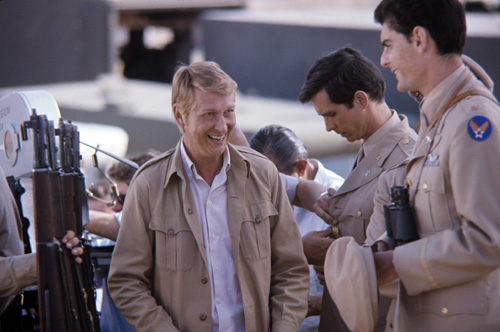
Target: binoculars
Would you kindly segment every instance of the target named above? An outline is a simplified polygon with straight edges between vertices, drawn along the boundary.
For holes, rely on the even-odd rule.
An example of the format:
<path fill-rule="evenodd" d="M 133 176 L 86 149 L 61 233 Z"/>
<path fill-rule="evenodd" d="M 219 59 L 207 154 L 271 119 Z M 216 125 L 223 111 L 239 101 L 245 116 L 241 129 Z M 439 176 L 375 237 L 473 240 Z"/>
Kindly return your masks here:
<path fill-rule="evenodd" d="M 412 209 L 409 202 L 409 194 L 407 186 L 393 186 L 391 189 L 391 203 L 384 205 L 384 211 L 387 233 L 389 240 L 389 248 L 392 250 L 397 246 L 405 244 L 418 239 L 419 237 L 413 216 Z"/>

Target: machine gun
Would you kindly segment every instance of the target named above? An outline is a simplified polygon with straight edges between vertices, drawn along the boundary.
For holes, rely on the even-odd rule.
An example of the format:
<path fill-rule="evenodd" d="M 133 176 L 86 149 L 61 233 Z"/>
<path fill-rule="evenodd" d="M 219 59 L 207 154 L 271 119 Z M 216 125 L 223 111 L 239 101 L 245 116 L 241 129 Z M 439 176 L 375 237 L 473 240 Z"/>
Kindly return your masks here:
<path fill-rule="evenodd" d="M 79 136 L 77 128 L 69 122 L 59 121 L 59 128 L 55 130 L 53 121 L 49 121 L 45 115 L 38 115 L 34 109 L 30 120 L 23 123 L 23 141 L 28 135 L 28 129 L 32 129 L 34 149 L 33 193 L 38 274 L 38 299 L 41 331 L 100 331 L 98 316 L 95 303 L 95 289 L 93 285 L 92 266 L 86 249 L 82 265 L 76 264 L 70 250 L 56 242 L 54 238 L 60 241 L 67 230 L 72 230 L 81 237 L 84 216 L 89 214 L 85 211 L 86 203 L 84 177 L 80 171 Z M 56 144 L 55 135 L 59 135 L 59 149 Z"/>

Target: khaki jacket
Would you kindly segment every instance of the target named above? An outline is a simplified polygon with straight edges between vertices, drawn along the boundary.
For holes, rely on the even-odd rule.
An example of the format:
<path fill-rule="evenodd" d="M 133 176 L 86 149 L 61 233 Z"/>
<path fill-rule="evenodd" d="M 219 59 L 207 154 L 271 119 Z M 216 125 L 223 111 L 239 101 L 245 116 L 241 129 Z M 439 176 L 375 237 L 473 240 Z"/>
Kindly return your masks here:
<path fill-rule="evenodd" d="M 407 171 L 407 180 L 410 187 L 410 196 L 413 201 L 418 231 L 421 239 L 406 245 L 397 247 L 394 252 L 394 263 L 402 284 L 398 301 L 394 301 L 396 316 L 393 325 L 396 331 L 500 331 L 500 169 L 500 107 L 484 96 L 474 96 L 462 100 L 446 112 L 434 128 L 426 134 L 426 125 L 442 106 L 446 104 L 463 81 L 468 80 L 460 92 L 476 89 L 487 90 L 481 82 L 471 75 L 467 67 L 463 66 L 438 85 L 424 100 L 421 106 L 422 122 L 416 149 L 410 160 Z M 471 132 L 481 117 L 485 117 L 490 122 L 483 128 L 485 140 L 480 140 L 480 133 Z"/>
<path fill-rule="evenodd" d="M 112 259 L 108 283 L 110 292 L 117 306 L 137 331 L 211 331 L 211 292 L 202 232 L 187 176 L 182 165 L 179 145 L 174 149 L 167 152 L 148 163 L 137 172 L 128 191 L 122 222 Z M 301 238 L 287 197 L 275 166 L 268 160 L 251 149 L 229 145 L 231 165 L 228 172 L 227 185 L 229 217 L 233 254 L 243 301 L 246 331 L 297 331 L 307 312 L 307 296 L 309 289 L 309 271 L 303 251 Z"/>
<path fill-rule="evenodd" d="M 352 236 L 360 245 L 366 240 L 366 229 L 369 223 L 373 211 L 374 203 L 374 195 L 377 188 L 378 180 L 381 173 L 389 168 L 402 162 L 410 155 L 413 149 L 417 136 L 413 129 L 409 127 L 407 118 L 403 115 L 399 116 L 400 121 L 394 121 L 394 117 L 398 118 L 397 113 L 395 111 L 390 121 L 393 121 L 392 126 L 380 128 L 385 132 L 376 132 L 375 134 L 380 134 L 380 140 L 377 140 L 375 148 L 369 150 L 361 161 L 348 175 L 344 183 L 335 194 L 330 204 L 330 214 L 339 221 L 337 226 L 343 236 Z"/>
<path fill-rule="evenodd" d="M 352 236 L 358 244 L 363 244 L 367 236 L 367 229 L 374 207 L 374 195 L 378 185 L 378 178 L 386 170 L 404 161 L 411 153 L 414 147 L 417 136 L 414 130 L 410 128 L 406 116 L 398 115 L 395 111 L 390 120 L 374 134 L 370 149 L 367 149 L 365 156 L 348 175 L 344 183 L 334 195 L 329 208 L 329 213 L 339 221 L 337 225 L 342 236 Z M 319 332 L 334 331 L 348 331 L 347 327 L 340 316 L 339 312 L 326 287 L 323 296 Z M 385 326 L 385 317 L 390 301 L 384 299 L 385 303 L 380 305 L 379 316 L 380 326 Z M 372 236 L 381 236 L 385 228 L 379 235 L 377 231 L 372 232 Z"/>

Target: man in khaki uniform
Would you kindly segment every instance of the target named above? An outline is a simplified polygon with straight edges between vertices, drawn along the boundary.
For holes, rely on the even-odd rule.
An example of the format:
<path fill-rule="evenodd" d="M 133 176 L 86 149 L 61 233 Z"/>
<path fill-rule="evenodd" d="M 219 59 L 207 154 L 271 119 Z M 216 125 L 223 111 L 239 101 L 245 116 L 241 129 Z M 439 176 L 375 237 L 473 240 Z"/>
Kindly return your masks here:
<path fill-rule="evenodd" d="M 296 332 L 306 315 L 309 278 L 309 270 L 304 256 L 300 234 L 287 196 L 276 168 L 268 159 L 250 148 L 228 144 L 236 123 L 235 108 L 236 83 L 213 62 L 199 62 L 180 67 L 174 76 L 172 90 L 172 104 L 175 120 L 183 135 L 177 146 L 146 163 L 136 173 L 127 192 L 120 229 L 113 254 L 108 282 L 110 293 L 116 305 L 137 331 L 255 331 Z"/>
<path fill-rule="evenodd" d="M 384 99 L 385 83 L 379 70 L 372 62 L 353 49 L 345 47 L 318 59 L 309 70 L 299 98 L 301 102 L 312 101 L 318 115 L 322 116 L 328 131 L 334 130 L 351 142 L 363 140 L 356 163 L 343 184 L 330 198 L 326 194 L 324 199 L 329 205 L 330 222 L 341 236 L 352 236 L 360 245 L 365 241 L 367 228 L 373 209 L 373 196 L 375 192 L 379 175 L 385 170 L 405 160 L 412 150 L 416 139 L 416 133 L 410 128 L 406 117 L 389 108 Z M 320 325 L 320 331 L 346 331 L 347 327 L 338 314 L 338 311 L 326 288 L 323 294 Z M 328 245 L 334 239 L 326 239 L 319 236 L 328 236 L 327 232 L 313 232 L 303 238 L 306 255 L 310 263 L 322 266 Z M 385 317 L 385 312 L 382 308 L 380 316 Z M 321 217 L 328 220 L 325 212 Z"/>
<path fill-rule="evenodd" d="M 398 297 L 393 303 L 395 314 L 388 327 L 398 331 L 500 331 L 500 205 L 498 201 L 500 194 L 500 169 L 498 165 L 500 158 L 500 108 L 491 93 L 491 81 L 477 65 L 466 66 L 461 58 L 466 36 L 465 12 L 461 4 L 455 0 L 383 0 L 375 11 L 375 19 L 382 24 L 381 41 L 384 48 L 380 63 L 396 74 L 398 91 L 412 93 L 421 99 L 420 109 L 421 120 L 416 150 L 409 160 L 406 177 L 420 240 L 396 247 L 393 251 L 378 252 L 374 255 L 379 287 L 399 278 L 400 286 Z"/>

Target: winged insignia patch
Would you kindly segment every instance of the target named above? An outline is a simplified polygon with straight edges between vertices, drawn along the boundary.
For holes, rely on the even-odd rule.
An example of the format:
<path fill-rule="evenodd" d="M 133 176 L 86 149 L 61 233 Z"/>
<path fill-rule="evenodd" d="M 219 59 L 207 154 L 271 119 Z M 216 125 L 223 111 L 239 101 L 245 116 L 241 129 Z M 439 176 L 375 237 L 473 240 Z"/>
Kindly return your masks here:
<path fill-rule="evenodd" d="M 473 117 L 468 124 L 468 130 L 469 136 L 473 139 L 477 141 L 483 141 L 487 139 L 490 135 L 492 131 L 491 123 L 489 119 L 483 116 L 478 115 Z"/>

